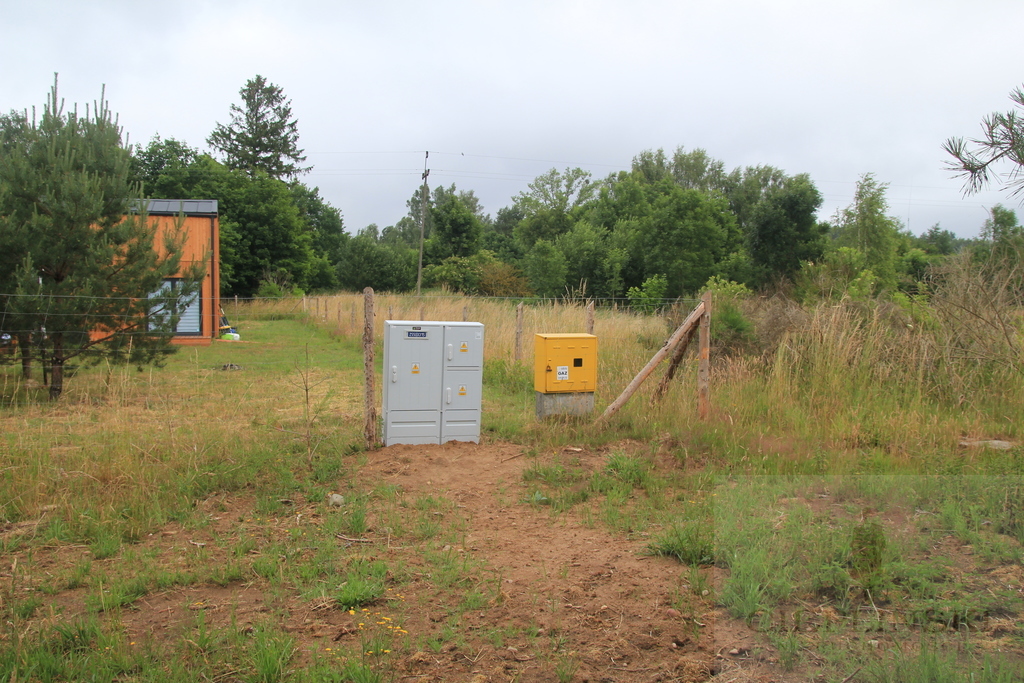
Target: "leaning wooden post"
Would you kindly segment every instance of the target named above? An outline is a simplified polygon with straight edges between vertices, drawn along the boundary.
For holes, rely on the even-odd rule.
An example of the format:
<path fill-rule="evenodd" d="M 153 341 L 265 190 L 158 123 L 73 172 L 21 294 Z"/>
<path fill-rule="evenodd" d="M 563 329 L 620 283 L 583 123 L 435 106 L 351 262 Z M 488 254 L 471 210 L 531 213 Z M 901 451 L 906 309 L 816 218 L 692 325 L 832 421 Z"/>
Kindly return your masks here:
<path fill-rule="evenodd" d="M 519 363 L 522 359 L 522 345 L 523 329 L 524 305 L 521 301 L 516 308 L 516 321 L 515 344 L 515 361 Z"/>
<path fill-rule="evenodd" d="M 636 376 L 613 403 L 608 406 L 604 412 L 595 422 L 595 426 L 614 415 L 628 400 L 637 390 L 660 362 L 666 357 L 694 325 L 698 324 L 706 308 L 703 300 L 690 314 L 640 372 Z"/>
<path fill-rule="evenodd" d="M 374 367 L 375 363 L 374 350 L 374 291 L 367 286 L 364 290 L 364 319 L 363 342 L 365 393 L 365 409 L 364 435 L 367 448 L 372 449 L 378 445 L 377 426 L 377 414 L 375 394 L 375 378 Z"/>
<path fill-rule="evenodd" d="M 652 396 L 652 403 L 660 401 L 666 392 L 669 384 L 674 377 L 677 370 L 688 347 L 699 328 L 699 324 L 697 327 L 691 329 L 682 339 L 674 351 L 668 368 L 666 372 Z"/>
<path fill-rule="evenodd" d="M 704 310 L 700 320 L 699 343 L 698 392 L 698 412 L 700 420 L 707 420 L 710 412 L 710 338 L 711 292 L 705 292 L 702 301 Z"/>
<path fill-rule="evenodd" d="M 586 312 L 586 334 L 593 334 L 595 325 L 595 303 L 591 301 L 587 303 Z"/>

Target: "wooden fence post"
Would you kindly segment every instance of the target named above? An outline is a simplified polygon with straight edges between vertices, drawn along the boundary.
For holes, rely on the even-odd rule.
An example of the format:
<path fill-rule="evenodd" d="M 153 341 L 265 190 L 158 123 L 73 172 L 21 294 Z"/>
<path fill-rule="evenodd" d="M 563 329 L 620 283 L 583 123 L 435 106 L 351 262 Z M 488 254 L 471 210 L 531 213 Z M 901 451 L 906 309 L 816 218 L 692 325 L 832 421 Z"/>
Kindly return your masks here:
<path fill-rule="evenodd" d="M 469 312 L 468 305 L 464 305 L 463 310 L 463 322 L 467 322 L 469 319 Z"/>
<path fill-rule="evenodd" d="M 587 303 L 586 312 L 586 330 L 587 334 L 593 334 L 595 327 L 595 303 L 591 301 Z"/>
<path fill-rule="evenodd" d="M 523 329 L 524 305 L 521 301 L 516 308 L 516 320 L 515 343 L 515 349 L 514 354 L 516 363 L 522 361 L 522 345 Z"/>
<path fill-rule="evenodd" d="M 705 292 L 702 298 L 704 309 L 700 322 L 699 341 L 698 394 L 698 411 L 699 419 L 703 421 L 708 420 L 710 409 L 710 340 L 711 292 Z"/>
<path fill-rule="evenodd" d="M 375 364 L 374 341 L 374 291 L 367 286 L 364 290 L 364 319 L 363 342 L 364 364 L 365 395 L 364 412 L 365 416 L 364 429 L 364 435 L 367 448 L 372 449 L 376 447 L 379 441 L 377 433 L 377 413 L 375 393 L 375 375 L 374 368 Z"/>
<path fill-rule="evenodd" d="M 425 316 L 425 306 L 421 304 L 420 311 L 420 318 L 418 318 L 422 321 L 426 319 Z"/>
<path fill-rule="evenodd" d="M 666 392 L 669 384 L 674 377 L 677 370 L 688 347 L 699 328 L 699 326 L 690 330 L 677 345 L 670 361 L 669 367 L 652 396 L 652 403 L 660 401 Z"/>
<path fill-rule="evenodd" d="M 617 399 L 610 404 L 594 424 L 597 425 L 609 418 L 617 412 L 639 388 L 656 367 L 691 329 L 695 325 L 701 321 L 706 307 L 702 302 L 693 310 L 659 350 L 648 362 L 646 366 L 638 373 Z"/>

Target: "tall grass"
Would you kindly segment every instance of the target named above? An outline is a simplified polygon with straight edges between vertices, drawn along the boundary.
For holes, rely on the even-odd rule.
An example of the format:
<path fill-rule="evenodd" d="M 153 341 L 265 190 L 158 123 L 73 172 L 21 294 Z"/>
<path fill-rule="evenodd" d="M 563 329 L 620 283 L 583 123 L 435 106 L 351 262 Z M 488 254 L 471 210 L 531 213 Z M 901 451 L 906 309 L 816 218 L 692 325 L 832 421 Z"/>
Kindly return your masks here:
<path fill-rule="evenodd" d="M 438 294 L 419 296 L 383 294 L 375 296 L 375 335 L 379 339 L 383 334 L 385 320 L 473 321 L 485 324 L 485 357 L 492 359 L 514 359 L 517 320 L 516 308 L 521 300 L 509 299 L 494 299 Z M 660 317 L 639 315 L 617 307 L 597 307 L 595 314 L 595 333 L 613 358 L 612 350 L 624 346 L 627 353 L 639 343 L 656 350 L 669 334 L 665 321 Z M 557 299 L 524 304 L 522 348 L 524 361 L 532 363 L 534 333 L 586 332 L 586 302 L 566 302 Z M 322 327 L 340 336 L 357 337 L 362 334 L 364 302 L 362 293 L 307 298 L 304 304 L 298 306 L 285 300 L 274 305 L 278 308 L 296 307 Z M 267 315 L 266 304 L 256 304 L 262 315 Z M 243 315 L 248 315 L 248 310 L 244 304 L 241 309 Z"/>
<path fill-rule="evenodd" d="M 473 320 L 485 323 L 485 431 L 500 438 L 540 444 L 578 443 L 598 445 L 623 437 L 668 444 L 681 460 L 716 464 L 752 473 L 842 473 L 927 472 L 948 466 L 962 436 L 1016 437 L 1024 414 L 1024 381 L 1008 366 L 948 352 L 949 331 L 929 308 L 843 301 L 802 308 L 775 300 L 742 302 L 740 310 L 754 325 L 739 353 L 713 350 L 712 419 L 700 423 L 695 412 L 696 359 L 688 357 L 663 401 L 652 403 L 656 374 L 605 429 L 593 430 L 590 419 L 572 418 L 551 425 L 535 421 L 532 406 L 533 335 L 538 332 L 584 332 L 587 323 L 584 303 L 557 301 L 524 305 L 521 358 L 516 360 L 516 301 L 461 296 L 377 296 L 375 326 L 379 346 L 385 319 Z M 244 341 L 182 350 L 163 368 L 143 369 L 104 366 L 80 370 L 57 405 L 47 404 L 41 388 L 25 388 L 15 365 L 0 366 L 5 391 L 0 418 L 0 520 L 41 520 L 37 533 L 92 542 L 102 527 L 127 540 L 172 518 L 212 491 L 271 484 L 281 491 L 298 485 L 293 471 L 339 472 L 342 455 L 360 447 L 362 295 L 341 294 L 327 297 L 246 302 L 225 306 Z M 596 309 L 595 332 L 599 341 L 598 410 L 615 398 L 671 332 L 669 320 L 602 305 Z M 997 458 L 974 451 L 955 462 L 962 472 L 1012 472 L 1017 456 Z M 35 399 L 12 404 L 12 392 Z"/>
<path fill-rule="evenodd" d="M 725 333 L 720 338 L 741 347 L 713 348 L 712 400 L 716 411 L 710 423 L 696 421 L 696 358 L 691 353 L 663 401 L 651 403 L 657 374 L 641 389 L 605 432 L 598 434 L 580 424 L 558 431 L 564 440 L 618 438 L 662 439 L 667 437 L 691 443 L 697 451 L 713 449 L 727 461 L 752 462 L 751 451 L 762 456 L 771 451 L 773 462 L 799 461 L 799 467 L 811 468 L 823 448 L 836 453 L 833 464 L 854 471 L 864 470 L 865 457 L 881 457 L 889 466 L 916 469 L 920 454 L 949 454 L 964 436 L 1015 436 L 1024 411 L 1024 382 L 1011 365 L 965 353 L 959 340 L 963 335 L 940 309 L 919 302 L 889 303 L 842 300 L 801 307 L 782 299 L 751 299 L 734 303 L 734 314 L 742 315 L 745 333 L 739 337 Z M 533 335 L 538 332 L 584 332 L 586 317 L 584 302 L 551 301 L 523 306 L 522 357 L 516 362 L 516 301 L 443 295 L 418 297 L 385 295 L 376 297 L 375 334 L 382 335 L 384 319 L 474 320 L 486 324 L 485 358 L 505 382 L 519 364 L 528 380 L 533 357 Z M 594 331 L 599 341 L 597 409 L 612 401 L 671 333 L 673 316 L 642 316 L 623 308 L 600 306 L 596 311 Z M 331 333 L 354 341 L 362 333 L 362 295 L 339 295 L 306 300 L 304 313 Z M 517 427 L 503 420 L 502 434 L 538 438 L 528 406 L 502 404 L 521 416 Z"/>

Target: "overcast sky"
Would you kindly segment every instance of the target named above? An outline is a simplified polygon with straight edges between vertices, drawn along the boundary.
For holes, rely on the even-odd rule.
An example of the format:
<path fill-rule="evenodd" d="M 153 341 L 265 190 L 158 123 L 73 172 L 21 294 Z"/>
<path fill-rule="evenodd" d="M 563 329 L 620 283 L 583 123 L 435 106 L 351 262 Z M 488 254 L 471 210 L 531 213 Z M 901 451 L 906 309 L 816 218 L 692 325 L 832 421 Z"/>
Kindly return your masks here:
<path fill-rule="evenodd" d="M 492 216 L 534 178 L 552 168 L 583 167 L 599 178 L 629 167 L 633 157 L 645 149 L 702 148 L 728 167 L 764 164 L 811 176 L 824 196 L 823 220 L 850 203 L 858 176 L 870 172 L 889 185 L 890 212 L 918 235 L 936 223 L 963 236 L 975 236 L 987 215 L 986 208 L 1001 202 L 1021 212 L 1020 204 L 997 188 L 964 199 L 961 182 L 944 169 L 943 141 L 950 136 L 977 137 L 983 115 L 1010 109 L 1009 92 L 1024 83 L 1024 3 L 1019 0 L 716 0 L 372 1 L 325 0 L 255 1 L 0 0 L 0 111 L 41 106 L 56 71 L 66 102 L 92 103 L 105 83 L 107 97 L 133 142 L 146 142 L 156 133 L 206 150 L 205 139 L 217 122 L 229 122 L 229 108 L 246 80 L 259 73 L 284 89 L 299 123 L 300 142 L 315 170 L 303 178 L 343 213 L 348 231 L 393 224 L 406 213 L 405 202 L 418 187 L 428 149 L 431 187 L 441 183 L 474 190 Z"/>

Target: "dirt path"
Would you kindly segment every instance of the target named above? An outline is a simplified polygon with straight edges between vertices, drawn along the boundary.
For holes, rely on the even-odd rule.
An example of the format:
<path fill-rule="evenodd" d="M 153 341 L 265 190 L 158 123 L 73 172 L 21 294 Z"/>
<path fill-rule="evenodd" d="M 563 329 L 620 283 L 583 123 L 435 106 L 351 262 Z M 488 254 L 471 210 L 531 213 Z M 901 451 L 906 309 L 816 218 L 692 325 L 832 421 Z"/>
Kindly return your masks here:
<path fill-rule="evenodd" d="M 550 661 L 535 661 L 517 656 L 524 648 L 509 645 L 504 649 L 481 643 L 473 661 L 460 663 L 458 655 L 411 671 L 440 680 L 489 680 L 550 681 L 558 661 L 578 663 L 573 681 L 706 681 L 716 668 L 714 641 L 715 616 L 706 600 L 692 598 L 685 578 L 687 569 L 675 561 L 645 554 L 646 541 L 613 536 L 601 524 L 584 525 L 576 514 L 552 515 L 546 507 L 525 505 L 522 472 L 532 463 L 516 445 L 451 444 L 440 446 L 396 446 L 374 452 L 360 476 L 379 477 L 408 491 L 433 492 L 456 502 L 468 522 L 463 547 L 457 550 L 471 554 L 501 579 L 503 601 L 473 615 L 469 630 L 484 630 L 490 625 L 505 624 L 549 640 Z M 575 452 L 583 464 L 600 462 L 598 454 Z"/>

